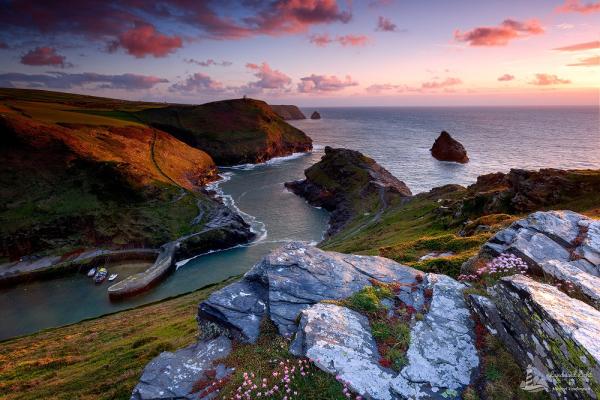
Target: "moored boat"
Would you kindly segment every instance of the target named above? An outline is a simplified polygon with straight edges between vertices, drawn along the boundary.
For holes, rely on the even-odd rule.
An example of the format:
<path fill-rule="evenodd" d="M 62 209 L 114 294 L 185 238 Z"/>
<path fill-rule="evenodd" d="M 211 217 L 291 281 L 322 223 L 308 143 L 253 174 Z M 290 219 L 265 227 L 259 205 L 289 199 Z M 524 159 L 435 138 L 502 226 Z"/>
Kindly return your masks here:
<path fill-rule="evenodd" d="M 114 273 L 110 275 L 108 279 L 108 281 L 114 281 L 118 276 L 118 274 Z"/>
<path fill-rule="evenodd" d="M 88 271 L 87 275 L 88 277 L 92 277 L 96 275 L 97 270 L 96 268 L 92 268 Z"/>
<path fill-rule="evenodd" d="M 95 276 L 94 275 L 94 280 L 96 284 L 102 283 L 106 278 L 108 274 L 108 270 L 105 268 L 99 268 L 97 272 Z"/>

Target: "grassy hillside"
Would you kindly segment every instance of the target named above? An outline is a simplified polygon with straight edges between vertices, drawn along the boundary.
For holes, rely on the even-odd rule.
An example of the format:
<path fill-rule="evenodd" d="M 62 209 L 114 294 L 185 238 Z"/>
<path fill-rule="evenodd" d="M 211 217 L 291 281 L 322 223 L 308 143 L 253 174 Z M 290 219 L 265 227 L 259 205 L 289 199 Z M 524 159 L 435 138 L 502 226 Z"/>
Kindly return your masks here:
<path fill-rule="evenodd" d="M 195 314 L 196 305 L 215 290 L 231 282 L 226 281 L 215 286 L 199 290 L 177 298 L 56 329 L 52 329 L 28 336 L 0 343 L 0 398 L 8 400 L 45 399 L 83 400 L 88 399 L 128 399 L 144 366 L 160 352 L 184 347 L 194 341 L 197 333 Z"/>
<path fill-rule="evenodd" d="M 202 149 L 212 156 L 218 165 L 229 165 L 262 162 L 276 156 L 287 155 L 293 152 L 306 151 L 312 148 L 312 140 L 301 131 L 288 124 L 278 115 L 265 102 L 251 99 L 236 99 L 209 103 L 197 106 L 171 106 L 160 108 L 149 108 L 136 113 L 141 119 L 154 126 L 171 134 L 189 145 Z"/>
<path fill-rule="evenodd" d="M 25 255 L 69 252 L 81 248 L 99 246 L 113 248 L 144 246 L 155 247 L 201 227 L 190 224 L 198 213 L 198 203 L 208 210 L 217 206 L 213 200 L 199 191 L 204 184 L 217 178 L 216 166 L 209 155 L 178 140 L 166 133 L 143 124 L 133 113 L 149 104 L 50 92 L 0 89 L 0 184 L 0 191 L 3 201 L 0 207 L 0 259 L 15 259 Z"/>

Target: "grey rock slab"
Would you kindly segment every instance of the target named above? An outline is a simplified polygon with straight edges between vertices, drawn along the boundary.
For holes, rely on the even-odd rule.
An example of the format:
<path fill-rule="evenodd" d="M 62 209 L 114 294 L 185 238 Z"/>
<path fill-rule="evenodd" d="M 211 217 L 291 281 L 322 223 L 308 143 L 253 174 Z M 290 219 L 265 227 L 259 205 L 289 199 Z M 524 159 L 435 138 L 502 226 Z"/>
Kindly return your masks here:
<path fill-rule="evenodd" d="M 578 253 L 595 266 L 596 275 L 600 277 L 600 221 L 594 220 L 596 221 L 586 221 L 587 234 L 579 249 Z"/>
<path fill-rule="evenodd" d="M 423 321 L 418 321 L 411 332 L 411 342 L 407 352 L 408 364 L 392 382 L 392 389 L 403 398 L 415 399 L 426 398 L 444 398 L 445 390 L 455 390 L 459 392 L 471 382 L 471 378 L 479 363 L 473 331 L 474 325 L 468 306 L 463 298 L 463 291 L 466 286 L 447 276 L 428 274 L 427 279 L 433 292 L 430 308 Z"/>
<path fill-rule="evenodd" d="M 553 239 L 564 247 L 569 246 L 577 237 L 579 233 L 579 222 L 587 217 L 574 212 L 565 210 L 566 211 L 541 211 L 530 214 L 526 219 L 518 221 L 516 224 L 529 229 L 537 231 Z"/>
<path fill-rule="evenodd" d="M 260 324 L 267 310 L 266 300 L 267 295 L 263 286 L 256 282 L 244 280 L 240 280 L 210 295 L 208 299 L 199 305 L 198 318 L 201 337 L 208 338 L 223 334 L 252 342 L 257 341 L 260 331 Z"/>
<path fill-rule="evenodd" d="M 297 325 L 296 320 L 302 310 L 325 299 L 344 299 L 368 285 L 372 278 L 385 282 L 397 282 L 405 284 L 417 283 L 417 275 L 423 275 L 418 271 L 382 257 L 352 255 L 325 251 L 303 242 L 291 242 L 273 251 L 243 276 L 242 280 L 214 293 L 204 302 L 200 304 L 198 317 L 201 327 L 206 327 L 205 321 L 228 328 L 235 328 L 231 332 L 234 337 L 236 331 L 241 332 L 240 338 L 246 341 L 253 342 L 257 339 L 261 317 L 268 315 L 277 326 L 282 336 L 289 337 L 296 332 Z M 245 292 L 243 299 L 235 295 L 241 291 Z"/>
<path fill-rule="evenodd" d="M 546 377 L 552 395 L 556 398 L 583 399 L 596 398 L 594 392 L 600 385 L 600 311 L 581 301 L 570 297 L 553 286 L 535 281 L 527 276 L 516 275 L 503 278 L 489 290 L 490 299 L 486 301 L 479 297 L 471 296 L 475 304 L 474 310 L 491 332 L 495 332 L 522 367 L 530 367 Z M 582 376 L 582 379 L 562 377 L 574 375 Z M 562 387 L 567 392 L 557 393 L 557 387 Z"/>
<path fill-rule="evenodd" d="M 312 306 L 302 311 L 297 335 L 290 348 L 295 355 L 309 357 L 318 368 L 338 377 L 344 382 L 355 392 L 369 399 L 391 400 L 395 398 L 390 391 L 390 383 L 393 376 L 392 371 L 384 369 L 378 364 L 379 356 L 376 344 L 371 334 L 369 323 L 366 317 L 354 311 L 336 305 L 319 303 Z"/>
<path fill-rule="evenodd" d="M 200 400 L 199 393 L 192 393 L 193 385 L 200 380 L 212 379 L 206 374 L 210 371 L 216 374 L 214 379 L 222 379 L 233 371 L 218 363 L 219 359 L 226 357 L 231 352 L 231 341 L 223 336 L 207 341 L 201 341 L 175 352 L 164 352 L 155 358 L 146 366 L 138 383 L 132 393 L 131 400 L 187 399 L 192 400 Z M 202 397 L 203 400 L 214 398 L 216 393 Z"/>
<path fill-rule="evenodd" d="M 600 278 L 585 272 L 583 269 L 577 266 L 581 262 L 563 262 L 556 260 L 550 260 L 539 264 L 544 272 L 544 273 L 565 282 L 569 282 L 585 296 L 589 299 L 590 303 L 596 308 L 600 308 Z"/>

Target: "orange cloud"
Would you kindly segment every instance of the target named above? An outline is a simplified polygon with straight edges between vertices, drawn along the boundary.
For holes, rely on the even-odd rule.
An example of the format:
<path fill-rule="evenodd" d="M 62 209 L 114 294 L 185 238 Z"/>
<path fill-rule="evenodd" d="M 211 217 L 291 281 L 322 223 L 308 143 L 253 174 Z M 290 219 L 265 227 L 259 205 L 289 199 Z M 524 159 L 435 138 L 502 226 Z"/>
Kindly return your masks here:
<path fill-rule="evenodd" d="M 565 0 L 565 3 L 557 8 L 556 11 L 562 13 L 567 13 L 574 12 L 586 14 L 600 11 L 600 1 L 593 2 L 587 3 L 583 3 L 579 0 Z"/>
<path fill-rule="evenodd" d="M 421 88 L 425 90 L 429 90 L 442 89 L 457 85 L 462 84 L 462 80 L 458 78 L 449 77 L 442 81 L 431 81 L 422 83 Z"/>
<path fill-rule="evenodd" d="M 506 19 L 498 27 L 478 27 L 466 32 L 462 32 L 458 30 L 455 31 L 454 36 L 457 41 L 466 42 L 471 46 L 503 46 L 508 44 L 511 40 L 544 33 L 544 29 L 537 20 L 533 19 L 522 22 L 510 19 Z"/>
<path fill-rule="evenodd" d="M 511 81 L 515 79 L 515 77 L 513 75 L 509 74 L 505 74 L 501 76 L 496 80 L 501 81 Z"/>
<path fill-rule="evenodd" d="M 533 81 L 530 82 L 530 84 L 540 86 L 545 86 L 561 84 L 569 84 L 572 82 L 569 80 L 559 78 L 555 75 L 543 73 L 538 73 Z"/>
<path fill-rule="evenodd" d="M 578 63 L 568 64 L 568 66 L 600 66 L 600 56 L 594 56 L 587 58 L 581 59 Z"/>
<path fill-rule="evenodd" d="M 354 35 L 350 34 L 348 35 L 338 36 L 334 38 L 330 37 L 329 34 L 315 34 L 310 37 L 310 42 L 320 47 L 324 47 L 330 44 L 335 42 L 340 44 L 343 46 L 362 46 L 366 45 L 369 41 L 368 36 L 362 35 Z"/>
<path fill-rule="evenodd" d="M 588 42 L 557 48 L 553 49 L 555 50 L 562 51 L 580 51 L 600 48 L 600 41 L 590 41 L 592 42 Z"/>

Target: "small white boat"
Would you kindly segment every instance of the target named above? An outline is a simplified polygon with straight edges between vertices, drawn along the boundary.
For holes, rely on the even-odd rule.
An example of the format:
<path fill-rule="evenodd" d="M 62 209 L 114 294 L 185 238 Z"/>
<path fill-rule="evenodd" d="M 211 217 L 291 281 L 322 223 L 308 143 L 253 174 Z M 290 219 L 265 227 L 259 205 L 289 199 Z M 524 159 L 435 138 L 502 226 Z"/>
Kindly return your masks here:
<path fill-rule="evenodd" d="M 88 277 L 93 277 L 96 273 L 97 272 L 96 268 L 93 268 L 89 270 L 87 274 Z"/>
<path fill-rule="evenodd" d="M 114 273 L 110 275 L 108 279 L 108 281 L 112 281 L 116 279 L 118 276 L 119 275 Z"/>

